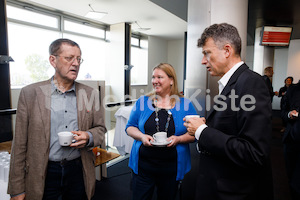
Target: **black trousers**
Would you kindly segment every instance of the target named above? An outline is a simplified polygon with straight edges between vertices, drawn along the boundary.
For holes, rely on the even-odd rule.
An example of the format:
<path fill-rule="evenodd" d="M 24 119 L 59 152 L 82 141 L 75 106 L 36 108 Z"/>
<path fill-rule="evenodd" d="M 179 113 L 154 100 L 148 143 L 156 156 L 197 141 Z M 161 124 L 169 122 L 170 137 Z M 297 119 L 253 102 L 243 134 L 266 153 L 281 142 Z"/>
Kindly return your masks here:
<path fill-rule="evenodd" d="M 289 183 L 291 194 L 293 200 L 299 200 L 300 198 L 300 144 L 294 142 L 290 140 L 288 140 L 284 145 L 284 155 L 286 164 L 287 176 L 288 174 Z"/>
<path fill-rule="evenodd" d="M 49 161 L 48 164 L 43 200 L 87 200 L 86 196 L 83 175 L 81 158 L 78 158 L 71 161 L 65 161 L 57 162 Z"/>
<path fill-rule="evenodd" d="M 136 173 L 132 172 L 132 181 L 131 185 L 132 189 L 132 200 L 151 200 L 154 192 L 155 187 L 157 190 L 157 200 L 173 200 L 176 198 L 177 190 L 178 192 L 179 181 L 176 181 L 176 174 L 171 174 L 173 175 L 167 174 L 168 175 L 156 174 L 148 174 L 144 172 L 139 172 L 139 174 L 134 174 Z"/>

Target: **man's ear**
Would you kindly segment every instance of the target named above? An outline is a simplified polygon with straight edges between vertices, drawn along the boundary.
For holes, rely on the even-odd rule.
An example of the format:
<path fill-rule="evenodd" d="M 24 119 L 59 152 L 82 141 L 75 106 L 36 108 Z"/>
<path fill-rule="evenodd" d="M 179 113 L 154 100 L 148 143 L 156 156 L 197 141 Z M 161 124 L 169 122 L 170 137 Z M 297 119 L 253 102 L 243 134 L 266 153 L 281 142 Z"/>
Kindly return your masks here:
<path fill-rule="evenodd" d="M 56 62 L 56 57 L 52 55 L 49 56 L 49 61 L 51 65 L 55 68 L 56 68 L 56 64 L 55 60 Z"/>
<path fill-rule="evenodd" d="M 232 50 L 233 52 L 233 50 L 232 46 L 230 44 L 226 44 L 225 46 L 224 44 L 225 55 L 227 59 L 231 54 L 233 54 Z"/>

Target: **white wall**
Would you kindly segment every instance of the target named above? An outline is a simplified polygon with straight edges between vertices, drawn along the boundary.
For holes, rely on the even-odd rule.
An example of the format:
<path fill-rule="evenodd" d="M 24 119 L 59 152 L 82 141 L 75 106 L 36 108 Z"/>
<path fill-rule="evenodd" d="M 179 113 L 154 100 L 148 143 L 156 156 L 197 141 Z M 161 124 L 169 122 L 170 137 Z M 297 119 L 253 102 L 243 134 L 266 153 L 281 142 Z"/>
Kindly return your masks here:
<path fill-rule="evenodd" d="M 178 87 L 179 91 L 183 91 L 183 87 L 184 71 L 184 41 L 183 39 L 181 40 L 173 40 L 168 42 L 168 63 L 172 65 L 174 68 L 176 72 L 178 84 Z"/>
<path fill-rule="evenodd" d="M 244 62 L 248 65 L 249 69 L 253 70 L 254 56 L 254 46 L 246 46 L 246 56 Z"/>
<path fill-rule="evenodd" d="M 112 98 L 109 102 L 117 102 L 124 101 L 124 78 L 125 80 L 124 72 L 125 50 L 125 23 L 121 23 L 119 24 L 111 25 L 110 28 L 110 43 L 108 46 L 108 51 L 111 53 L 108 53 L 109 57 L 108 59 L 109 61 L 106 67 L 110 68 L 109 69 L 104 71 L 106 71 L 106 84 L 110 86 Z"/>
<path fill-rule="evenodd" d="M 269 66 L 274 66 L 274 47 L 264 47 L 264 54 L 263 65 L 263 69 Z"/>
<path fill-rule="evenodd" d="M 148 67 L 149 65 L 148 74 L 148 84 L 147 91 L 151 91 L 152 89 L 151 79 L 152 75 L 152 71 L 153 67 L 154 67 L 160 63 L 169 61 L 168 60 L 168 42 L 165 40 L 158 37 L 153 36 L 149 36 L 148 39 Z"/>
<path fill-rule="evenodd" d="M 280 88 L 284 86 L 284 80 L 287 76 L 287 72 L 288 56 L 288 48 L 279 48 L 274 50 L 274 63 L 273 70 L 274 72 L 272 86 L 273 84 L 273 90 L 275 91 L 279 91 Z M 280 110 L 280 99 L 282 99 L 277 97 L 277 96 L 274 96 L 273 99 L 272 108 L 275 110 Z"/>
<path fill-rule="evenodd" d="M 300 79 L 300 40 L 291 40 L 288 53 L 288 63 L 287 76 L 293 76 L 294 80 L 294 83 L 297 83 Z"/>
<path fill-rule="evenodd" d="M 254 54 L 253 71 L 254 71 L 262 75 L 264 75 L 264 68 L 268 67 L 269 66 L 273 66 L 274 62 L 274 47 L 261 46 L 260 44 L 261 38 L 261 34 L 262 28 L 257 28 L 256 31 L 255 35 Z"/>
<path fill-rule="evenodd" d="M 264 65 L 263 67 L 264 51 L 264 47 L 260 45 L 260 41 L 262 28 L 260 27 L 261 28 L 256 28 L 255 36 L 254 47 L 254 51 L 253 66 L 253 70 L 261 75 L 263 75 Z"/>
<path fill-rule="evenodd" d="M 246 49 L 244 47 L 248 46 L 247 45 L 247 32 L 248 4 L 248 0 L 212 0 L 211 3 L 211 24 L 209 25 L 216 23 L 221 23 L 225 22 L 234 25 L 238 30 L 240 36 L 242 40 L 242 47 L 241 56 L 242 60 L 245 60 Z"/>

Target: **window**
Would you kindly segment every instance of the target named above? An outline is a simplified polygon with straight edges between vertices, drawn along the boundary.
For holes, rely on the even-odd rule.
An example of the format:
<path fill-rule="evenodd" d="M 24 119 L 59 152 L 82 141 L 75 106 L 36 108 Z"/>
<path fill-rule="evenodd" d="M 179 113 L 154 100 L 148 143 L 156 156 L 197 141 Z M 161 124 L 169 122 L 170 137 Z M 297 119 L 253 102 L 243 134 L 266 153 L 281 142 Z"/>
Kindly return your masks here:
<path fill-rule="evenodd" d="M 61 36 L 59 32 L 51 31 L 24 25 L 12 23 L 8 23 L 9 54 L 14 60 L 14 62 L 10 62 L 10 66 L 11 84 L 12 87 L 18 87 L 26 85 L 35 82 L 49 79 L 54 73 L 53 67 L 50 64 L 48 60 L 49 56 L 48 49 L 50 43 Z"/>
<path fill-rule="evenodd" d="M 131 85 L 147 85 L 148 83 L 148 51 L 147 47 L 148 43 L 147 40 L 144 40 L 135 38 L 131 38 L 131 45 L 132 43 L 131 50 L 131 65 L 135 66 L 131 69 Z M 143 44 L 143 47 L 140 45 Z"/>
<path fill-rule="evenodd" d="M 136 46 L 139 47 L 139 39 L 134 37 L 131 37 L 131 44 L 132 46 Z"/>
<path fill-rule="evenodd" d="M 59 29 L 58 28 L 58 24 L 59 26 L 58 20 L 59 22 L 59 17 L 57 16 L 51 16 L 42 14 L 19 8 L 7 5 L 7 17 L 10 19 L 21 21 L 28 23 L 36 24 L 37 25 L 55 28 Z M 25 8 L 31 9 L 33 8 L 26 7 Z"/>
<path fill-rule="evenodd" d="M 81 48 L 84 61 L 81 66 L 80 71 L 78 76 L 78 80 L 90 79 L 95 80 L 105 80 L 106 48 L 107 43 L 105 41 L 105 27 L 101 25 L 86 23 L 80 21 L 76 19 L 70 20 L 71 18 L 62 15 L 58 13 L 48 13 L 51 11 L 45 11 L 44 15 L 39 9 L 31 8 L 31 10 L 27 10 L 20 6 L 16 7 L 12 5 L 7 5 L 9 54 L 15 61 L 10 63 L 11 87 L 21 87 L 28 84 L 48 79 L 54 74 L 54 70 L 49 61 L 49 54 L 48 49 L 51 42 L 59 38 L 68 38 L 78 43 Z"/>
<path fill-rule="evenodd" d="M 107 43 L 105 41 L 92 38 L 89 38 L 72 34 L 64 34 L 64 38 L 67 38 L 76 41 L 79 45 L 82 51 L 82 57 L 84 61 L 83 62 L 80 67 L 80 69 L 77 80 L 88 80 L 86 79 L 95 80 L 105 80 L 105 76 L 106 54 L 107 51 L 105 51 Z"/>
<path fill-rule="evenodd" d="M 105 30 L 104 30 L 97 28 L 89 26 L 84 24 L 80 24 L 75 22 L 72 22 L 68 20 L 65 20 L 64 23 L 64 29 L 65 31 L 69 31 L 77 33 L 79 33 L 87 35 L 94 36 L 100 38 L 104 38 L 105 34 Z"/>

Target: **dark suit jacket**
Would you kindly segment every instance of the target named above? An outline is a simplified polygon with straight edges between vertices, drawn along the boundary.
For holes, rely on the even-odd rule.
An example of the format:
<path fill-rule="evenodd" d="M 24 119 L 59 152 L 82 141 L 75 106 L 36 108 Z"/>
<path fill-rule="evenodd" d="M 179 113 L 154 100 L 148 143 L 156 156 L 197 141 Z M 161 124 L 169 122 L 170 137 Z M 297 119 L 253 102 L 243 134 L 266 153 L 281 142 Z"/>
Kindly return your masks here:
<path fill-rule="evenodd" d="M 283 142 L 287 142 L 288 138 L 294 141 L 295 142 L 300 142 L 300 122 L 299 117 L 295 119 L 289 119 L 288 117 L 288 113 L 293 110 L 297 110 L 299 113 L 300 109 L 300 82 L 298 83 L 290 86 L 287 91 L 286 95 L 286 99 L 282 106 L 282 109 L 281 113 L 283 120 L 287 122 L 287 126 L 285 132 L 283 136 Z"/>
<path fill-rule="evenodd" d="M 273 90 L 273 88 L 270 78 L 268 76 L 264 75 L 263 78 L 268 88 L 270 96 L 271 96 L 271 103 L 273 99 L 273 97 L 275 94 Z"/>
<path fill-rule="evenodd" d="M 271 136 L 271 101 L 267 86 L 261 76 L 254 72 L 248 69 L 247 65 L 244 64 L 236 70 L 223 90 L 221 94 L 227 98 L 219 104 L 214 105 L 220 107 L 211 111 L 207 118 L 207 123 L 208 127 L 203 130 L 198 142 L 200 152 L 199 175 L 197 185 L 196 199 L 207 200 L 223 199 L 234 200 L 246 200 L 273 199 L 272 178 L 269 156 L 269 144 Z M 255 104 L 246 107 L 256 106 L 252 111 L 245 111 L 240 103 L 242 98 L 246 95 L 252 95 L 255 99 Z M 229 97 L 232 89 L 238 97 L 233 102 Z M 228 108 L 223 111 L 216 111 L 220 108 L 224 108 L 225 102 Z M 233 103 L 240 110 L 236 111 L 232 109 Z"/>
<path fill-rule="evenodd" d="M 8 188 L 8 193 L 13 195 L 21 193 L 25 191 L 26 195 L 26 199 L 33 200 L 41 200 L 43 196 L 46 172 L 50 148 L 51 107 L 51 80 L 31 84 L 25 87 L 21 91 L 19 99 L 16 120 L 16 128 L 12 146 L 10 173 Z M 93 136 L 94 146 L 99 146 L 105 138 L 105 134 L 106 130 L 104 120 L 103 107 L 99 107 L 99 95 L 97 91 L 88 86 L 75 82 L 77 105 L 78 129 L 84 131 L 89 131 Z M 88 199 L 91 199 L 94 193 L 96 180 L 94 163 L 95 157 L 90 148 L 86 147 L 80 149 L 84 178 L 86 192 Z"/>

